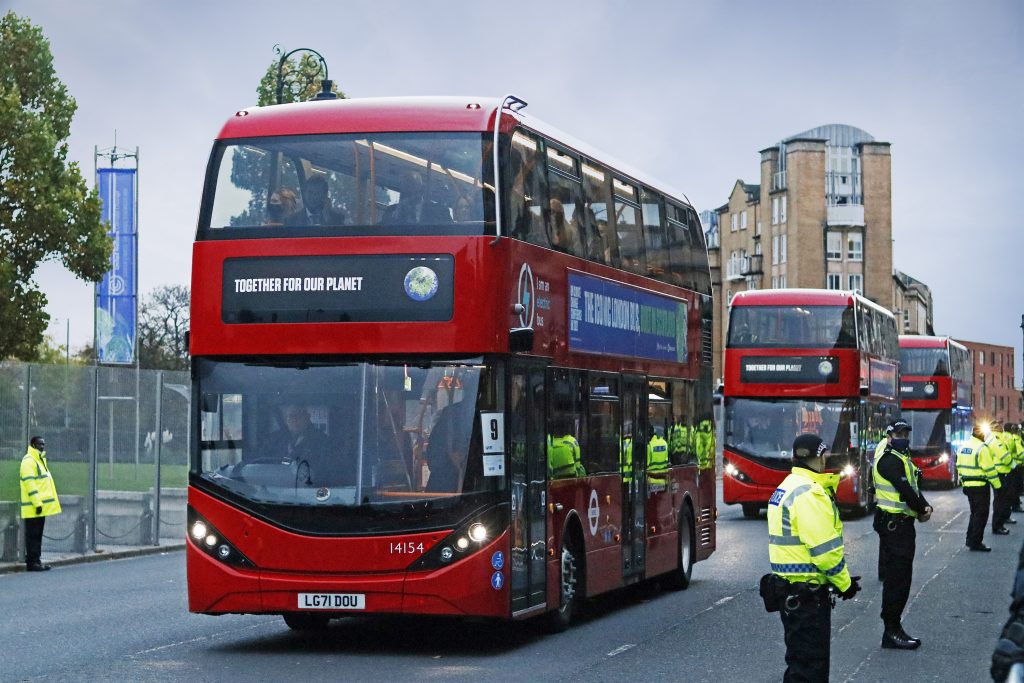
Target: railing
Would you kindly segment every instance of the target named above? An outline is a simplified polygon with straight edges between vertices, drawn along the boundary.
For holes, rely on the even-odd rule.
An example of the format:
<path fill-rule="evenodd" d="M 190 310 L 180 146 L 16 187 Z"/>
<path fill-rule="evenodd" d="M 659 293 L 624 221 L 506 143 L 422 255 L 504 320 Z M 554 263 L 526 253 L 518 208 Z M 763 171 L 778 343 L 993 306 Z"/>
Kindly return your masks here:
<path fill-rule="evenodd" d="M 763 255 L 753 255 L 742 258 L 741 262 L 741 275 L 746 276 L 748 275 L 763 274 Z"/>

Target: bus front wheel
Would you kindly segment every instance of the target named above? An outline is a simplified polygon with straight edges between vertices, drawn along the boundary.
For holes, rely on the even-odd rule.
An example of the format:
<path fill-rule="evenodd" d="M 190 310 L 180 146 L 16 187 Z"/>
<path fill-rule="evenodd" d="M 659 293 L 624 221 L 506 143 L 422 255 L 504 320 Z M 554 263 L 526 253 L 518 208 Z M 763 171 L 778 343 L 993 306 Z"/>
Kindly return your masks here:
<path fill-rule="evenodd" d="M 743 516 L 748 519 L 757 519 L 760 515 L 760 505 L 753 503 L 743 503 L 742 508 Z"/>
<path fill-rule="evenodd" d="M 574 548 L 563 539 L 560 557 L 559 572 L 560 599 L 558 608 L 548 613 L 547 630 L 553 633 L 564 632 L 569 626 L 580 601 L 579 582 L 579 561 Z"/>
<path fill-rule="evenodd" d="M 286 624 L 290 629 L 298 631 L 317 631 L 325 629 L 329 622 L 329 617 L 319 614 L 291 613 L 287 613 L 282 615 Z"/>

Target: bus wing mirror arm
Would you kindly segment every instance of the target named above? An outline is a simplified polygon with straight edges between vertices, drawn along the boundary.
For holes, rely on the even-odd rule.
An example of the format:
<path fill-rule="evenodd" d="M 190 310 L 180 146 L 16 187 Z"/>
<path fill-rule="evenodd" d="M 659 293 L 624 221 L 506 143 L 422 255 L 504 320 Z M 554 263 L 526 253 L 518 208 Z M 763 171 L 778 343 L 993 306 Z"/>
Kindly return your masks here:
<path fill-rule="evenodd" d="M 534 344 L 534 332 L 533 328 L 525 327 L 513 328 L 509 330 L 509 350 L 513 353 L 532 352 Z"/>

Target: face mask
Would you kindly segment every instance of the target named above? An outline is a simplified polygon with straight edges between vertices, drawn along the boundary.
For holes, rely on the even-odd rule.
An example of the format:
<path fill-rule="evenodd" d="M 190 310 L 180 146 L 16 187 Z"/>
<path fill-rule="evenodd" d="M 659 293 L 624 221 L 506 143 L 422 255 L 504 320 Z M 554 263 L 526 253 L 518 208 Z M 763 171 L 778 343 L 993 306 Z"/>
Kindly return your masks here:
<path fill-rule="evenodd" d="M 909 438 L 892 438 L 891 445 L 893 449 L 903 452 L 906 452 L 909 448 Z"/>

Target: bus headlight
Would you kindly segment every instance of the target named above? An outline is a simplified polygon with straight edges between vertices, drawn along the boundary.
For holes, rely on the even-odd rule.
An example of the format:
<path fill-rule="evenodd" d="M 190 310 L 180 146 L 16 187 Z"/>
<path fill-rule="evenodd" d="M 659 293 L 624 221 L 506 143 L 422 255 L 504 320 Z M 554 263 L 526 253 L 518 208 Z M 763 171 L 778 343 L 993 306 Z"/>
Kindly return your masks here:
<path fill-rule="evenodd" d="M 840 474 L 844 478 L 851 478 L 855 476 L 856 472 L 855 468 L 851 465 L 847 464 L 842 470 Z"/>
<path fill-rule="evenodd" d="M 201 521 L 196 521 L 191 528 L 191 534 L 193 539 L 198 542 L 202 540 L 207 534 L 208 530 L 206 525 Z"/>
<path fill-rule="evenodd" d="M 943 464 L 947 463 L 949 460 L 949 454 L 947 453 L 942 453 L 938 459 L 938 463 Z"/>
<path fill-rule="evenodd" d="M 727 474 L 731 476 L 736 476 L 739 471 L 731 462 L 727 462 L 724 469 Z"/>
<path fill-rule="evenodd" d="M 487 540 L 488 536 L 487 528 L 481 523 L 478 522 L 471 525 L 468 530 L 468 535 L 471 540 L 477 543 L 481 543 Z"/>

